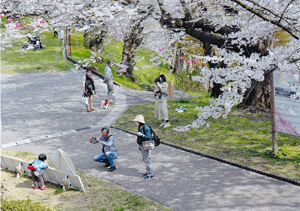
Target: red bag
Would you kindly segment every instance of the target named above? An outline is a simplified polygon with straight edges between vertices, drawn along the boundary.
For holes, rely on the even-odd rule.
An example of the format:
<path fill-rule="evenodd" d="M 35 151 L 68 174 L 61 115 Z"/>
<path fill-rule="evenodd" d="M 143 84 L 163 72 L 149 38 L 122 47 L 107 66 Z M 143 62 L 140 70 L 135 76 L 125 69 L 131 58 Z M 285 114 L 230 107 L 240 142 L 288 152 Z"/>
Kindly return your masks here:
<path fill-rule="evenodd" d="M 34 160 L 32 160 L 31 162 L 30 160 L 28 167 L 26 167 L 30 170 L 34 170 L 32 171 L 38 170 L 32 165 L 34 164 Z"/>
<path fill-rule="evenodd" d="M 36 168 L 34 166 L 30 165 L 28 167 L 29 170 L 36 170 Z"/>

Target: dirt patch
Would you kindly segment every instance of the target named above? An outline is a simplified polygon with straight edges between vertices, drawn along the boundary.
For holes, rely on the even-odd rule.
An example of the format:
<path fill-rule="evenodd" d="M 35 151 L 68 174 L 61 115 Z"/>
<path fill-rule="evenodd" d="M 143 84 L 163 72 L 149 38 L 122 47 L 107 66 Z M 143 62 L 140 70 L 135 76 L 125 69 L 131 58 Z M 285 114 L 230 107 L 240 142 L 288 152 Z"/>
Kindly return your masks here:
<path fill-rule="evenodd" d="M 143 196 L 131 192 L 113 184 L 77 169 L 77 174 L 80 176 L 85 188 L 86 192 L 76 191 L 73 190 L 69 191 L 63 191 L 61 186 L 56 185 L 49 183 L 44 184 L 50 189 L 46 190 L 34 190 L 33 178 L 26 176 L 17 179 L 17 173 L 5 170 L 1 170 L 1 197 L 8 200 L 25 200 L 29 199 L 35 202 L 40 202 L 55 210 L 124 210 L 171 210 Z M 5 150 L 5 154 L 9 154 L 10 156 L 18 154 L 19 159 L 27 160 L 37 156 L 36 154 Z"/>
<path fill-rule="evenodd" d="M 17 173 L 5 170 L 1 172 L 1 193 L 2 197 L 7 199 L 9 200 L 14 199 L 25 200 L 30 199 L 33 201 L 38 202 L 42 202 L 47 204 L 51 204 L 52 207 L 57 205 L 61 203 L 59 199 L 61 197 L 59 194 L 55 194 L 55 191 L 60 187 L 47 183 L 47 186 L 50 188 L 47 190 L 38 190 L 34 191 L 34 186 L 32 178 L 25 176 L 27 177 L 21 177 L 17 179 Z"/>

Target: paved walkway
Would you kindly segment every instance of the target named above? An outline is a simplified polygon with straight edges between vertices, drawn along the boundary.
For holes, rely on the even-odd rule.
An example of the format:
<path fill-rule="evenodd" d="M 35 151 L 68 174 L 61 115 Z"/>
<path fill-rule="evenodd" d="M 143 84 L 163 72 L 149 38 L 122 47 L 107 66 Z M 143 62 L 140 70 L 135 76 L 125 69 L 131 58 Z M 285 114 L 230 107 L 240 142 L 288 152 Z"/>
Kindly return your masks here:
<path fill-rule="evenodd" d="M 68 153 L 77 168 L 83 169 L 87 172 L 150 198 L 175 210 L 265 210 L 300 210 L 300 187 L 237 168 L 212 160 L 163 145 L 160 146 L 153 151 L 153 160 L 155 177 L 148 181 L 144 181 L 142 175 L 146 171 L 141 154 L 137 148 L 136 137 L 111 128 L 111 132 L 115 137 L 120 156 L 116 161 L 117 170 L 111 173 L 99 163 L 93 162 L 92 158 L 101 151 L 101 146 L 88 143 L 88 138 L 100 134 L 99 129 L 105 125 L 109 125 L 126 109 L 129 104 L 149 102 L 153 99 L 151 93 L 124 90 L 116 86 L 115 100 L 117 104 L 107 111 L 100 110 L 94 113 L 87 113 L 79 103 L 81 90 L 81 83 L 83 72 L 67 71 L 56 73 L 43 73 L 12 75 L 3 75 L 1 88 L 2 94 L 1 98 L 2 120 L 2 146 L 8 149 L 40 153 L 53 154 L 58 147 Z M 104 98 L 107 86 L 97 79 L 97 89 L 100 97 L 95 99 L 96 106 Z"/>

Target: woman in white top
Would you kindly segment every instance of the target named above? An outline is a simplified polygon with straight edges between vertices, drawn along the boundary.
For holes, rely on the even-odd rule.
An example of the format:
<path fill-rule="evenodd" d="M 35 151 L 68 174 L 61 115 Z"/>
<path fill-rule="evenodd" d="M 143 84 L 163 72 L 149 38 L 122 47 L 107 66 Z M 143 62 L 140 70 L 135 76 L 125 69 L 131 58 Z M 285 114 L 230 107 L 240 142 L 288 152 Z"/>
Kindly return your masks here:
<path fill-rule="evenodd" d="M 155 106 L 155 118 L 162 120 L 160 127 L 164 127 L 165 128 L 170 126 L 168 112 L 167 104 L 168 90 L 168 83 L 167 83 L 165 75 L 161 75 L 159 76 L 160 78 L 161 84 L 158 83 L 158 86 L 161 92 L 157 94 Z M 161 103 L 159 100 L 159 96 L 161 96 Z"/>

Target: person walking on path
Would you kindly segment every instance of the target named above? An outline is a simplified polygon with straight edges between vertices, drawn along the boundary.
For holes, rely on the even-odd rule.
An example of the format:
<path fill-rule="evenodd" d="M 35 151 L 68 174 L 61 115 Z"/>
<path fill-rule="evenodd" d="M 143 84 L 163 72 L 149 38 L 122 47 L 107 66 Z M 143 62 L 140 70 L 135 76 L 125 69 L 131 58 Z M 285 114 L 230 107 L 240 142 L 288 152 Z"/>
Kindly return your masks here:
<path fill-rule="evenodd" d="M 137 142 L 139 146 L 139 150 L 141 151 L 143 158 L 144 163 L 145 161 L 147 173 L 143 174 L 144 178 L 145 179 L 149 179 L 153 177 L 153 170 L 151 156 L 151 150 L 144 150 L 142 143 L 143 141 L 150 140 L 151 138 L 151 130 L 149 126 L 145 123 L 144 118 L 142 115 L 137 115 L 133 120 L 136 124 L 138 127 L 137 138 Z"/>
<path fill-rule="evenodd" d="M 49 165 L 47 163 L 47 156 L 44 154 L 40 154 L 37 161 L 36 159 L 32 165 L 36 170 L 32 170 L 31 173 L 32 176 L 34 181 L 34 190 L 37 190 L 39 188 L 39 184 L 40 184 L 40 188 L 41 190 L 45 190 L 49 188 L 44 185 L 44 180 L 42 174 L 42 170 L 43 170 L 49 167 Z"/>
<path fill-rule="evenodd" d="M 167 104 L 168 90 L 168 83 L 167 83 L 165 75 L 161 75 L 159 76 L 161 83 L 157 83 L 158 88 L 160 89 L 161 93 L 158 93 L 156 97 L 155 108 L 155 118 L 156 118 L 163 121 L 162 122 L 159 127 L 163 127 L 165 128 L 170 126 L 168 112 Z M 161 94 L 161 102 L 160 104 L 159 97 Z"/>
<path fill-rule="evenodd" d="M 105 167 L 110 167 L 107 172 L 111 172 L 115 170 L 116 168 L 115 164 L 113 160 L 116 159 L 119 155 L 119 154 L 116 147 L 115 142 L 114 136 L 110 135 L 109 134 L 109 129 L 105 127 L 101 129 L 102 135 L 97 138 L 92 137 L 90 138 L 90 142 L 96 144 L 96 143 L 100 143 L 103 145 L 102 152 L 104 152 L 100 154 L 93 157 L 94 161 L 99 162 L 103 162 L 105 163 Z"/>
<path fill-rule="evenodd" d="M 96 94 L 95 89 L 95 81 L 93 77 L 92 76 L 92 72 L 91 67 L 88 67 L 86 73 L 86 74 L 83 78 L 83 91 L 84 95 L 88 97 L 89 101 L 89 104 L 86 105 L 87 112 L 89 112 L 97 110 L 96 108 L 93 108 L 93 96 Z"/>
<path fill-rule="evenodd" d="M 105 72 L 104 80 L 103 82 L 107 84 L 107 89 L 108 91 L 107 96 L 105 100 L 105 104 L 104 105 L 106 106 L 106 110 L 108 106 L 108 101 L 109 101 L 111 97 L 114 92 L 113 80 L 113 76 L 111 68 L 113 66 L 113 62 L 110 60 L 109 59 L 108 64 L 105 68 L 104 72 Z"/>

